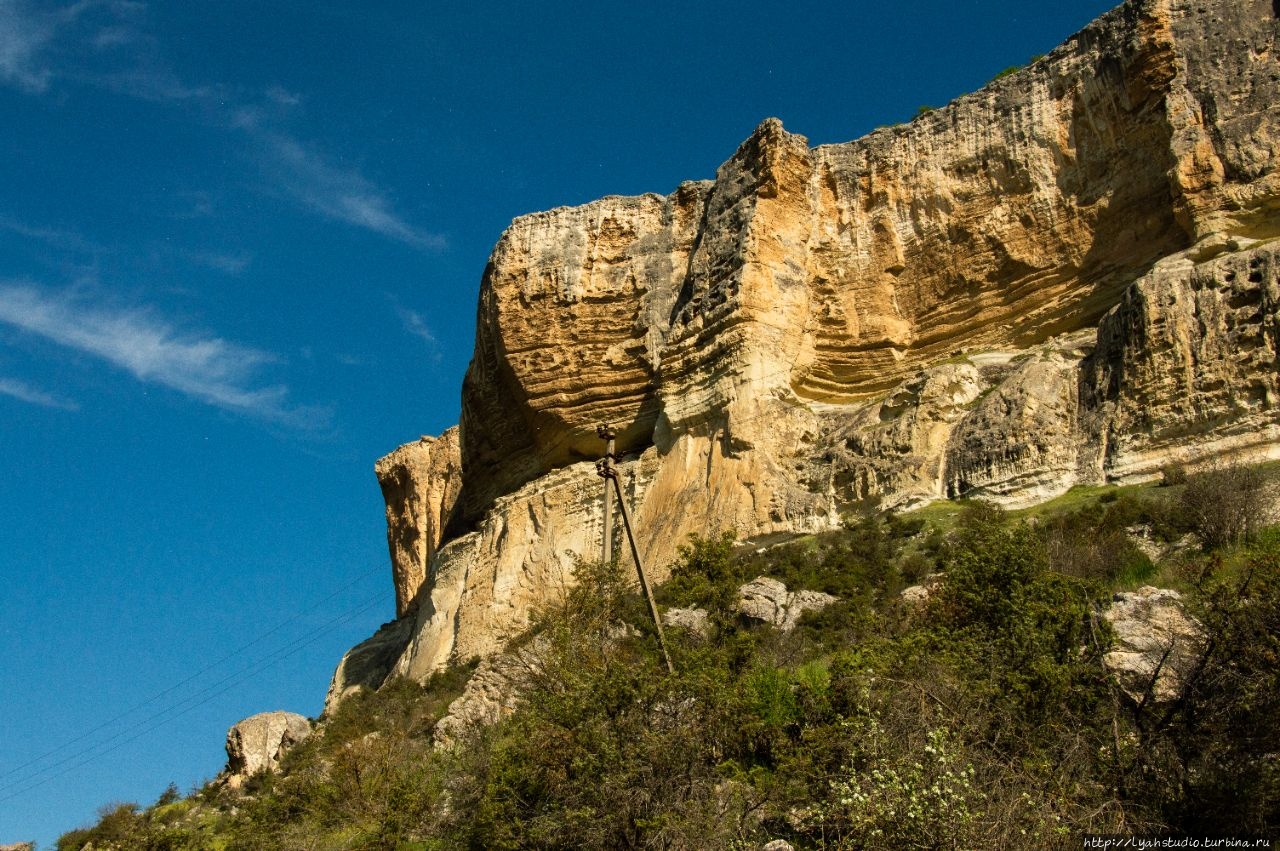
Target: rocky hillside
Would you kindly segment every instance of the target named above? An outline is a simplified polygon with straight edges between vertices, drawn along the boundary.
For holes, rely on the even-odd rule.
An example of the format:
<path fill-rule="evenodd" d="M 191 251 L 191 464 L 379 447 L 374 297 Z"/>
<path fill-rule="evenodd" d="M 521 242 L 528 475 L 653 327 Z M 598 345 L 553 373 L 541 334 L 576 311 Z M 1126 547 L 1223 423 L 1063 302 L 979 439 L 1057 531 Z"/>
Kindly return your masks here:
<path fill-rule="evenodd" d="M 565 592 L 575 558 L 597 554 L 602 533 L 597 423 L 620 430 L 621 469 L 646 559 L 660 571 L 690 531 L 733 530 L 741 537 L 831 528 L 858 506 L 905 507 L 944 497 L 978 496 L 1014 506 L 1043 501 L 1081 483 L 1142 480 L 1167 463 L 1280 456 L 1277 353 L 1280 287 L 1280 19 L 1271 0 L 1129 0 L 1032 65 L 916 119 L 848 143 L 814 148 L 770 118 L 706 181 L 685 183 L 668 196 L 617 197 L 518 218 L 500 238 L 485 271 L 459 429 L 403 447 L 377 465 L 387 507 L 399 619 L 347 655 L 336 674 L 329 700 L 399 673 L 422 679 L 448 663 L 490 653 L 528 622 L 531 608 Z"/>
<path fill-rule="evenodd" d="M 916 512 L 873 514 L 834 530 L 767 547 L 735 548 L 731 534 L 689 540 L 657 593 L 674 670 L 668 670 L 629 564 L 584 563 L 563 598 L 540 608 L 533 629 L 478 665 L 453 666 L 421 683 L 405 678 L 353 695 L 315 724 L 285 712 L 247 718 L 227 734 L 228 770 L 183 800 L 173 786 L 148 808 L 124 802 L 103 807 L 99 823 L 61 836 L 57 851 L 446 851 L 450 849 L 631 849 L 781 851 L 928 849 L 1075 849 L 1087 834 L 1167 836 L 1276 836 L 1280 829 L 1280 527 L 1260 509 L 1280 478 L 1280 464 L 1183 474 L 1172 466 L 1159 484 L 1083 488 L 1029 509 L 1006 513 L 984 502 L 934 504 Z"/>

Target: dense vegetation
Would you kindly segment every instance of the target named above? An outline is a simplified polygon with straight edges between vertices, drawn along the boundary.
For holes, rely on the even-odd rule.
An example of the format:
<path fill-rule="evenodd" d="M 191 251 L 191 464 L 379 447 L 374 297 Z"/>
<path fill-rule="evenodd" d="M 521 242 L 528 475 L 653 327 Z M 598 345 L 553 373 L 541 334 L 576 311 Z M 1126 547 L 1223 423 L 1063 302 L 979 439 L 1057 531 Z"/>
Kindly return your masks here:
<path fill-rule="evenodd" d="M 1012 516 L 984 504 L 935 506 L 907 517 L 884 515 L 852 521 L 846 529 L 764 549 L 736 548 L 730 534 L 691 539 L 658 596 L 662 606 L 700 606 L 710 613 L 708 635 L 669 630 L 677 674 L 667 676 L 627 566 L 582 564 L 578 586 L 536 619 L 537 659 L 523 703 L 510 717 L 446 748 L 432 748 L 432 728 L 469 671 L 452 671 L 423 686 L 405 681 L 347 700 L 314 737 L 288 755 L 281 775 L 261 775 L 238 793 L 211 783 L 183 800 L 172 790 L 150 808 L 127 804 L 106 809 L 98 825 L 64 835 L 58 849 L 279 849 L 756 848 L 783 837 L 799 849 L 1077 847 L 1081 833 L 1171 832 L 1275 835 L 1280 821 L 1280 530 L 1262 528 L 1262 471 L 1219 470 L 1191 478 L 1171 467 L 1163 487 L 1083 489 L 1032 512 Z M 1206 648 L 1180 699 L 1161 705 L 1124 696 L 1101 665 L 1111 636 L 1099 613 L 1114 590 L 1153 581 L 1180 589 L 1206 630 Z M 761 574 L 840 597 L 840 603 L 806 615 L 791 634 L 744 622 L 735 612 L 737 586 Z M 909 605 L 898 592 L 922 581 L 934 588 L 926 604 Z M 1169 552 L 1153 561 L 1138 544 L 1142 535 Z"/>

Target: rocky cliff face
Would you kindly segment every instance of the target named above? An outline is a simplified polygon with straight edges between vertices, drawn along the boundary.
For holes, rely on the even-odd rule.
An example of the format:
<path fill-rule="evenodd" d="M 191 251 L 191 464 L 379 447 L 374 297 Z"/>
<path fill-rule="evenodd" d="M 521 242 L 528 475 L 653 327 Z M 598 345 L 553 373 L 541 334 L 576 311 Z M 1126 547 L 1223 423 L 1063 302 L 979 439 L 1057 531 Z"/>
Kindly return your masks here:
<path fill-rule="evenodd" d="M 416 596 L 426 578 L 430 565 L 452 515 L 461 487 L 461 462 L 458 427 L 446 430 L 438 439 L 427 436 L 401 447 L 376 462 L 375 470 L 386 504 L 388 539 L 396 596 L 396 614 L 399 619 L 416 608 Z"/>
<path fill-rule="evenodd" d="M 601 483 L 588 461 L 599 457 L 596 423 L 619 428 L 622 466 L 644 553 L 659 574 L 687 532 L 735 528 L 742 536 L 823 528 L 855 505 L 896 506 L 949 496 L 982 496 L 1020 505 L 1057 495 L 1076 483 L 1152 475 L 1164 462 L 1243 453 L 1275 455 L 1280 251 L 1280 25 L 1274 4 L 1265 0 L 1131 0 L 1070 39 L 1043 60 L 913 121 L 845 144 L 813 147 L 769 120 L 708 181 L 684 184 L 668 197 L 610 198 L 517 219 L 497 243 L 482 281 L 474 358 L 464 384 L 460 435 L 460 488 L 450 525 L 435 556 L 408 546 L 397 587 L 403 614 L 417 597 L 412 635 L 392 670 L 421 677 L 450 660 L 493 651 L 533 606 L 570 582 L 573 558 L 599 550 Z M 388 508 L 394 539 L 433 540 L 441 526 L 414 525 L 413 513 Z M 456 468 L 426 476 L 410 487 L 444 494 L 459 488 Z"/>

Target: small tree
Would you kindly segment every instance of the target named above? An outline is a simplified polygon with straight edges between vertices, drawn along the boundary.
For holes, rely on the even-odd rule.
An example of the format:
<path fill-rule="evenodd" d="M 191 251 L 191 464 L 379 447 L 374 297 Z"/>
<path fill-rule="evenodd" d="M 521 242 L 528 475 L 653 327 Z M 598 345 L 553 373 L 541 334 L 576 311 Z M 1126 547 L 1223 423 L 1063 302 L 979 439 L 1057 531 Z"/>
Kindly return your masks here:
<path fill-rule="evenodd" d="M 1260 466 L 1230 466 L 1217 465 L 1188 478 L 1179 504 L 1187 522 L 1206 548 L 1216 548 L 1241 543 L 1261 528 L 1265 521 L 1264 490 L 1266 479 Z"/>

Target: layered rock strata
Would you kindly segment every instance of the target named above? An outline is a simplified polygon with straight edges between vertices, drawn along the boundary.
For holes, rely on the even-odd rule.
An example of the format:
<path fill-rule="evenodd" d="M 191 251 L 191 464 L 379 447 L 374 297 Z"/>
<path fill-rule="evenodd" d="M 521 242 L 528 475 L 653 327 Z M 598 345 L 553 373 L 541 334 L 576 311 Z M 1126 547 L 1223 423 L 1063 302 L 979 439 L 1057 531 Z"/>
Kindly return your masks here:
<path fill-rule="evenodd" d="M 644 559 L 659 578 L 687 533 L 731 529 L 744 536 L 823 529 L 857 507 L 911 505 L 942 497 L 981 496 L 1017 506 L 1049 498 L 1078 483 L 1142 479 L 1170 460 L 1276 457 L 1280 425 L 1276 408 L 1280 227 L 1278 15 L 1264 0 L 1131 0 L 1032 65 L 912 121 L 851 142 L 814 148 L 770 119 L 708 181 L 684 184 L 669 196 L 618 197 L 518 218 L 496 245 L 482 280 L 475 353 L 464 383 L 456 502 L 447 532 L 426 568 L 397 568 L 404 576 L 424 574 L 411 633 L 392 671 L 422 677 L 449 661 L 488 653 L 527 622 L 529 608 L 571 583 L 574 558 L 596 554 L 602 532 L 595 426 L 604 420 L 618 428 L 621 465 Z"/>

